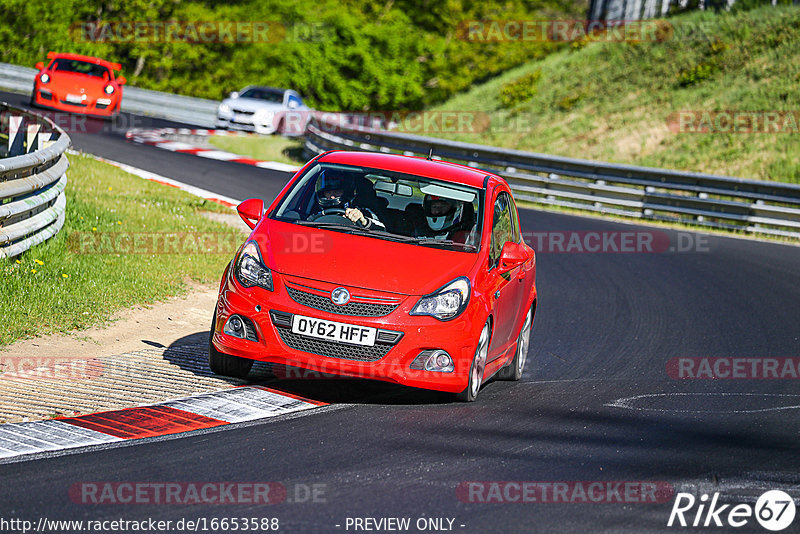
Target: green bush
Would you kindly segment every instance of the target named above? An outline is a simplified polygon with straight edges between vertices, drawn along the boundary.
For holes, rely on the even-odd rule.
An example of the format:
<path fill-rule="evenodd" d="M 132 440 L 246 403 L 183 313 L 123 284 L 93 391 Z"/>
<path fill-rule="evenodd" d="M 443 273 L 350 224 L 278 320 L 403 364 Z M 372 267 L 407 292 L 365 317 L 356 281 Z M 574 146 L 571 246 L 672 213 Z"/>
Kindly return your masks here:
<path fill-rule="evenodd" d="M 518 78 L 510 82 L 501 85 L 499 96 L 500 103 L 503 108 L 513 108 L 520 104 L 529 100 L 535 96 L 537 89 L 537 84 L 541 76 L 541 69 Z"/>

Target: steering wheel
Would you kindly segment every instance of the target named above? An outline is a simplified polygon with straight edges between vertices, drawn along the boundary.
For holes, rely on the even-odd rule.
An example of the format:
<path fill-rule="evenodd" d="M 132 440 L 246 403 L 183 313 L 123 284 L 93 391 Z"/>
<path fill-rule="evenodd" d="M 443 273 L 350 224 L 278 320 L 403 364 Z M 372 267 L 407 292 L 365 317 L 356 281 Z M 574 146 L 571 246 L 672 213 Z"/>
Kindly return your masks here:
<path fill-rule="evenodd" d="M 331 215 L 336 214 L 334 215 L 339 215 L 346 218 L 346 211 L 344 208 L 334 207 L 326 208 L 322 209 L 321 214 L 324 216 Z"/>
<path fill-rule="evenodd" d="M 320 222 L 342 224 L 347 224 L 356 227 L 363 227 L 359 223 L 352 221 L 346 217 L 346 210 L 342 208 L 335 207 L 331 208 L 322 209 L 321 215 L 314 219 L 315 222 Z"/>

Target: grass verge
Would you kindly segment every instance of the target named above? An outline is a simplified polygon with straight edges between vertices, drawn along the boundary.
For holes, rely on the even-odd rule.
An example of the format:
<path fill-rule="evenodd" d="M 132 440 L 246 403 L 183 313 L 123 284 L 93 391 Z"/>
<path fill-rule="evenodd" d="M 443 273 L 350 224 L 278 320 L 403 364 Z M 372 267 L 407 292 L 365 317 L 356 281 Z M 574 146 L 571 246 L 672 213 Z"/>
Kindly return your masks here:
<path fill-rule="evenodd" d="M 66 222 L 60 233 L 52 239 L 13 259 L 0 261 L 0 295 L 0 346 L 25 337 L 81 329 L 109 320 L 114 312 L 135 305 L 147 304 L 185 293 L 187 280 L 215 285 L 242 238 L 241 233 L 203 216 L 202 211 L 230 211 L 219 205 L 178 190 L 138 178 L 112 166 L 81 155 L 72 155 L 68 174 Z"/>
<path fill-rule="evenodd" d="M 209 136 L 209 143 L 218 148 L 236 154 L 261 160 L 272 161 L 289 164 L 303 165 L 307 162 L 303 156 L 303 138 L 287 137 L 276 135 L 269 136 Z"/>

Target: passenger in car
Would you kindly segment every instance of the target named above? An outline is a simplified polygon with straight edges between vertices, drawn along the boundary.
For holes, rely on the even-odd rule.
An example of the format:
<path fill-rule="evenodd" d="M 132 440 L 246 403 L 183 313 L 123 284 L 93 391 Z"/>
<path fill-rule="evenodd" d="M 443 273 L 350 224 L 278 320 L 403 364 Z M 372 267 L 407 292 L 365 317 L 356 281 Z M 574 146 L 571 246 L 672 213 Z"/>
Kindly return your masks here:
<path fill-rule="evenodd" d="M 419 237 L 426 237 L 450 240 L 461 243 L 469 243 L 475 224 L 474 209 L 472 203 L 430 195 L 425 195 L 422 205 L 418 204 L 409 204 L 405 210 L 407 224 L 411 226 L 412 235 Z"/>

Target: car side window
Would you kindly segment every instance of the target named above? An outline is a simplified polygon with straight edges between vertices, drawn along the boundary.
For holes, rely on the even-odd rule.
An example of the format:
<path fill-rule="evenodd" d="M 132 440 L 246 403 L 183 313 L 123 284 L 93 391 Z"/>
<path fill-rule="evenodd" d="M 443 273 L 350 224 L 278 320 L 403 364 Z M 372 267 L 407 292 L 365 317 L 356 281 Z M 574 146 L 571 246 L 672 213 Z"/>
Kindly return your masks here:
<path fill-rule="evenodd" d="M 501 192 L 498 196 L 495 202 L 492 226 L 490 258 L 490 268 L 497 266 L 504 244 L 508 241 L 514 241 L 515 226 L 512 214 L 513 208 L 513 204 L 509 196 L 506 192 Z"/>
<path fill-rule="evenodd" d="M 302 100 L 298 97 L 294 95 L 290 95 L 289 94 L 287 103 L 290 107 L 294 106 L 295 107 L 299 107 L 303 105 Z"/>

